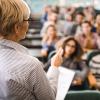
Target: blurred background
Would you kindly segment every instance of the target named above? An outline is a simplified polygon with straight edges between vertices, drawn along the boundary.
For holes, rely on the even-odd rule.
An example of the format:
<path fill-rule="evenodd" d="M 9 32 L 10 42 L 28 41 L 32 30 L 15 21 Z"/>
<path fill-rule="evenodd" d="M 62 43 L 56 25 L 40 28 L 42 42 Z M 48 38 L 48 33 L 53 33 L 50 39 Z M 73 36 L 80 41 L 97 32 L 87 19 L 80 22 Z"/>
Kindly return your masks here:
<path fill-rule="evenodd" d="M 48 20 L 47 15 L 51 15 L 48 13 L 53 12 L 50 10 L 52 10 L 57 13 L 57 18 L 58 16 L 57 20 L 61 21 L 60 22 L 58 26 L 59 26 L 60 34 L 61 35 L 63 36 L 66 35 L 65 30 L 67 31 L 69 31 L 65 29 L 67 28 L 61 30 L 62 27 L 65 26 L 65 21 L 67 20 L 71 20 L 71 22 L 75 22 L 75 17 L 77 12 L 81 12 L 87 15 L 84 16 L 88 16 L 89 13 L 90 17 L 88 17 L 88 20 L 95 20 L 96 19 L 96 15 L 100 13 L 100 0 L 25 0 L 29 6 L 31 10 L 31 14 L 30 19 L 32 20 L 28 22 L 30 23 L 29 29 L 27 33 L 27 35 L 25 39 L 21 41 L 21 45 L 22 44 L 27 47 L 28 47 L 30 52 L 31 52 L 32 55 L 37 57 L 38 55 L 38 58 L 42 58 L 41 57 L 40 49 L 42 48 L 42 42 L 43 36 L 40 34 L 44 33 L 41 31 L 45 30 L 42 28 L 46 25 L 43 24 Z M 93 16 L 93 19 L 92 18 Z"/>
<path fill-rule="evenodd" d="M 100 10 L 100 5 L 99 7 L 100 3 L 100 0 L 25 0 L 29 5 L 31 9 L 32 12 L 37 14 L 41 14 L 42 12 L 43 7 L 45 7 L 47 5 L 56 5 L 62 7 L 67 7 L 71 6 L 76 7 L 80 7 L 93 6 L 95 9 Z"/>

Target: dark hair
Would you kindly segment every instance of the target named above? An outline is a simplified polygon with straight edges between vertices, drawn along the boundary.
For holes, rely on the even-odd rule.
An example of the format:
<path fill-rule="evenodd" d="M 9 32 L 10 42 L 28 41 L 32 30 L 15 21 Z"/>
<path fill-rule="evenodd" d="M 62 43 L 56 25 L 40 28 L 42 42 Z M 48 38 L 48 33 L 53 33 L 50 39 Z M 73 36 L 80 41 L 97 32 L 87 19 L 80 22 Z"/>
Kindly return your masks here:
<path fill-rule="evenodd" d="M 53 6 L 52 8 L 52 12 L 57 13 L 55 14 L 59 14 L 59 6 L 55 5 L 57 6 Z"/>
<path fill-rule="evenodd" d="M 71 56 L 71 58 L 75 58 L 79 59 L 83 53 L 83 51 L 80 45 L 76 39 L 74 39 L 76 38 L 72 36 L 68 36 L 68 38 L 67 36 L 63 43 L 62 47 L 64 51 L 63 53 L 63 57 L 65 53 L 65 48 L 67 43 L 72 40 L 73 41 L 74 41 L 76 46 L 75 51 Z"/>
<path fill-rule="evenodd" d="M 83 12 L 76 12 L 76 15 L 80 15 L 84 17 L 84 16 Z"/>
<path fill-rule="evenodd" d="M 81 25 L 85 23 L 86 24 L 88 24 L 91 28 L 92 26 L 92 25 L 89 21 L 85 20 L 86 21 L 83 21 Z"/>

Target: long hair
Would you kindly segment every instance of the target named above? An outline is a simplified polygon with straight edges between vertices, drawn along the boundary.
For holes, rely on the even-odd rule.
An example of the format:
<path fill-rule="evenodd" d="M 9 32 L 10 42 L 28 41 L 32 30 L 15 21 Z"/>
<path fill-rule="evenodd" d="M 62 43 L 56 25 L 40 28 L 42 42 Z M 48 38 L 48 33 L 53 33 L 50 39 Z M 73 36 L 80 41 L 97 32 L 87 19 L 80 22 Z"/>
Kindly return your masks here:
<path fill-rule="evenodd" d="M 78 59 L 76 60 L 80 59 L 81 55 L 82 57 L 83 52 L 82 48 L 76 39 L 72 36 L 68 36 L 68 38 L 67 36 L 63 43 L 62 47 L 64 51 L 63 53 L 63 57 L 65 53 L 65 48 L 67 43 L 71 40 L 74 41 L 76 46 L 75 47 L 75 52 L 69 57 L 74 58 Z"/>

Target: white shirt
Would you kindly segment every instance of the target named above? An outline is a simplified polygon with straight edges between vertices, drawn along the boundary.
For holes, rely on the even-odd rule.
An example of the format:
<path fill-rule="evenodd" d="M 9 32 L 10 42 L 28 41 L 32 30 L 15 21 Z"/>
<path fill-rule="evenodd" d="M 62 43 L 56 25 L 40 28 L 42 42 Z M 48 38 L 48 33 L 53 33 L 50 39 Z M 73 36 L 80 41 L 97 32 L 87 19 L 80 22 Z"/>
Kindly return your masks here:
<path fill-rule="evenodd" d="M 21 100 L 51 100 L 55 100 L 56 92 L 57 88 L 58 80 L 59 73 L 58 68 L 52 67 L 51 66 L 47 74 L 47 76 L 46 78 L 45 72 L 44 72 L 42 63 L 37 59 L 34 57 L 30 56 L 27 49 L 21 45 L 15 42 L 9 40 L 3 39 L 1 39 L 0 42 L 0 71 L 4 72 L 6 73 L 7 81 L 9 84 L 10 82 L 9 89 L 14 95 L 18 94 L 18 98 L 16 100 L 20 100 L 19 98 L 21 98 Z M 47 80 L 49 79 L 49 81 Z M 12 99 L 14 100 L 16 99 Z M 48 77 L 48 79 L 47 78 Z"/>

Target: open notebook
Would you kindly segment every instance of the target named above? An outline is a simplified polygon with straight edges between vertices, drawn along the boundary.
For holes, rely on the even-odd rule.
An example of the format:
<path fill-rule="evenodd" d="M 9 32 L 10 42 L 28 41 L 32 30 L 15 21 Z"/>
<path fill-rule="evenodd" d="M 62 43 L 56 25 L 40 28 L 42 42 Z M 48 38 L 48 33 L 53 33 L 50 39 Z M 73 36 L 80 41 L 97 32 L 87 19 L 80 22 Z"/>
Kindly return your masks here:
<path fill-rule="evenodd" d="M 59 74 L 58 86 L 57 95 L 56 96 L 56 100 L 64 100 L 65 97 L 67 93 L 72 81 L 75 74 L 75 72 L 69 69 L 67 69 L 63 67 L 59 67 L 60 75 Z"/>

